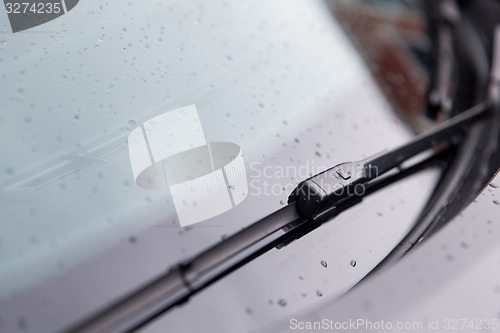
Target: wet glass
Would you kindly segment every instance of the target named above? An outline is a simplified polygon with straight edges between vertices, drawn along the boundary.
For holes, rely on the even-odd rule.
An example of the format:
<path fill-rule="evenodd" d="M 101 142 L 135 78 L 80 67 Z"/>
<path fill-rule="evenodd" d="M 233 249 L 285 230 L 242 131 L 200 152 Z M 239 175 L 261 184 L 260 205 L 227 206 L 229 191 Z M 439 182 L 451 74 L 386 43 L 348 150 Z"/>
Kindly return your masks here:
<path fill-rule="evenodd" d="M 109 3 L 85 1 L 49 23 L 13 34 L 6 20 L 2 20 L 0 42 L 0 229 L 0 299 L 10 306 L 14 325 L 47 328 L 61 327 L 144 283 L 177 262 L 199 252 L 284 206 L 291 191 L 301 180 L 340 162 L 364 158 L 406 142 L 429 124 L 421 117 L 426 91 L 428 42 L 422 17 L 408 1 L 279 1 L 256 4 L 252 2 L 173 2 L 147 3 L 140 1 Z M 208 317 L 225 310 L 235 319 L 233 323 L 219 323 L 220 331 L 231 331 L 242 325 L 271 325 L 274 321 L 319 304 L 318 300 L 339 297 L 375 266 L 408 231 L 436 182 L 437 174 L 429 171 L 398 184 L 363 204 L 363 208 L 341 215 L 340 219 L 281 251 L 274 251 L 232 275 L 231 279 L 206 292 L 201 299 L 150 327 L 151 332 L 165 327 L 185 327 L 186 331 L 204 328 L 203 321 L 188 321 L 192 316 Z M 230 142 L 240 146 L 247 174 L 248 192 L 237 207 L 192 226 L 181 227 L 169 189 L 146 189 L 136 184 L 129 154 L 129 135 L 143 124 L 170 111 L 195 103 L 207 142 Z M 64 307 L 64 291 L 56 287 L 64 284 L 79 294 L 97 290 L 78 311 Z M 55 308 L 36 306 L 25 312 L 25 303 L 48 298 L 66 311 L 56 323 L 49 321 Z M 220 299 L 221 308 L 209 307 L 215 297 Z"/>

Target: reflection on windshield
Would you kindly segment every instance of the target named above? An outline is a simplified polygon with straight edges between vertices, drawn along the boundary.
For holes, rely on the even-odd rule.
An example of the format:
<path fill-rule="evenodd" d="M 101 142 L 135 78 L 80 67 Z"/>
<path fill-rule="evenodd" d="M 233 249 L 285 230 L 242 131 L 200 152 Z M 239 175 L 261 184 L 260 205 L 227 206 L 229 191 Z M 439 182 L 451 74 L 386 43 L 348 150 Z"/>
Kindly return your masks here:
<path fill-rule="evenodd" d="M 425 122 L 422 116 L 425 104 L 425 97 L 428 84 L 429 59 L 429 49 L 430 45 L 422 15 L 416 8 L 418 4 L 410 2 L 398 1 L 349 1 L 339 0 L 334 2 L 334 13 L 365 58 L 372 73 L 395 110 L 415 131 L 420 132 L 428 128 L 429 124 Z"/>

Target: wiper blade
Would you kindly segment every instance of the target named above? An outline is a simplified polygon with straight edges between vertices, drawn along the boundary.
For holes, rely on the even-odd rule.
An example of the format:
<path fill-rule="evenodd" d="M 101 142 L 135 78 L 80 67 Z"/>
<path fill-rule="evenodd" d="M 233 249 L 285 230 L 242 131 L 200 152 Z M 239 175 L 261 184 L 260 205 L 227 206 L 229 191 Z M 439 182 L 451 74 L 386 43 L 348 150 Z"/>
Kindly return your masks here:
<path fill-rule="evenodd" d="M 179 264 L 144 287 L 68 331 L 81 333 L 86 332 L 129 332 L 138 328 L 173 307 L 185 302 L 193 295 L 241 266 L 275 247 L 280 248 L 305 235 L 333 217 L 360 202 L 363 197 L 415 172 L 441 161 L 444 149 L 421 162 L 409 167 L 403 167 L 401 164 L 415 156 L 438 146 L 453 144 L 462 129 L 487 115 L 491 108 L 486 101 L 444 122 L 399 148 L 363 161 L 342 163 L 301 182 L 289 197 L 288 205 L 222 241 L 189 260 Z"/>

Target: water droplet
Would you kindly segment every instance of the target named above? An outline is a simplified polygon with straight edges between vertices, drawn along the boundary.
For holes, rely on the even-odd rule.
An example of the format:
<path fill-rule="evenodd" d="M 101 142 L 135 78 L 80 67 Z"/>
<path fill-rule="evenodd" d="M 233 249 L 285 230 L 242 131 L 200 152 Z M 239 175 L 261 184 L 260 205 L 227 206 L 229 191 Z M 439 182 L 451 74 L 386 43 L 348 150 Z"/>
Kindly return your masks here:
<path fill-rule="evenodd" d="M 280 307 L 285 307 L 287 305 L 287 301 L 285 299 L 281 299 L 279 300 L 278 301 L 278 305 L 282 306 Z"/>
<path fill-rule="evenodd" d="M 351 260 L 350 263 L 351 266 L 354 267 L 355 267 L 357 263 L 356 260 Z"/>
<path fill-rule="evenodd" d="M 130 120 L 129 119 L 128 124 L 134 126 L 136 125 L 136 121 L 134 120 Z"/>
<path fill-rule="evenodd" d="M 233 190 L 235 189 L 235 186 L 231 185 L 229 185 L 229 188 Z"/>
<path fill-rule="evenodd" d="M 5 40 L 1 40 L 1 44 L 4 45 L 8 44 L 7 43 L 7 41 Z"/>
<path fill-rule="evenodd" d="M 500 202 L 496 200 L 493 200 L 493 203 L 497 205 L 500 205 Z"/>
<path fill-rule="evenodd" d="M 282 199 L 280 202 L 281 205 L 285 205 L 285 203 Z"/>
<path fill-rule="evenodd" d="M 260 102 L 257 104 L 259 108 L 264 108 L 264 104 L 261 102 Z"/>
<path fill-rule="evenodd" d="M 498 185 L 494 183 L 490 183 L 489 186 L 496 189 L 497 187 L 498 189 Z"/>
<path fill-rule="evenodd" d="M 25 319 L 23 318 L 21 318 L 17 321 L 17 325 L 20 330 L 26 330 L 28 327 L 28 325 Z"/>
<path fill-rule="evenodd" d="M 321 265 L 326 268 L 328 265 L 326 261 L 325 260 L 321 260 Z"/>
<path fill-rule="evenodd" d="M 317 290 L 316 289 L 316 294 L 318 297 L 322 297 L 323 295 L 323 293 L 321 291 Z"/>

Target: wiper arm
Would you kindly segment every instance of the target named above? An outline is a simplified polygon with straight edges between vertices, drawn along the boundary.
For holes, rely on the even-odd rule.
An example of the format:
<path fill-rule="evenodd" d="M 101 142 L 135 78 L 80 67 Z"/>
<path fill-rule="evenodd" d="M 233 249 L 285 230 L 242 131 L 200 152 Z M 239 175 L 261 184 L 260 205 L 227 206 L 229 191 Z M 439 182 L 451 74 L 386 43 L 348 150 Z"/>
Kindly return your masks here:
<path fill-rule="evenodd" d="M 144 287 L 77 326 L 67 331 L 80 333 L 87 332 L 128 332 L 136 329 L 173 307 L 187 301 L 189 297 L 255 258 L 275 247 L 280 248 L 305 235 L 338 214 L 360 202 L 363 197 L 400 179 L 442 160 L 442 155 L 446 153 L 446 148 L 419 163 L 405 168 L 401 164 L 415 156 L 438 146 L 451 146 L 464 128 L 487 115 L 490 108 L 489 103 L 484 102 L 444 122 L 399 148 L 366 160 L 358 162 L 342 163 L 301 182 L 289 197 L 287 206 L 229 237 L 189 260 L 179 264 Z"/>

